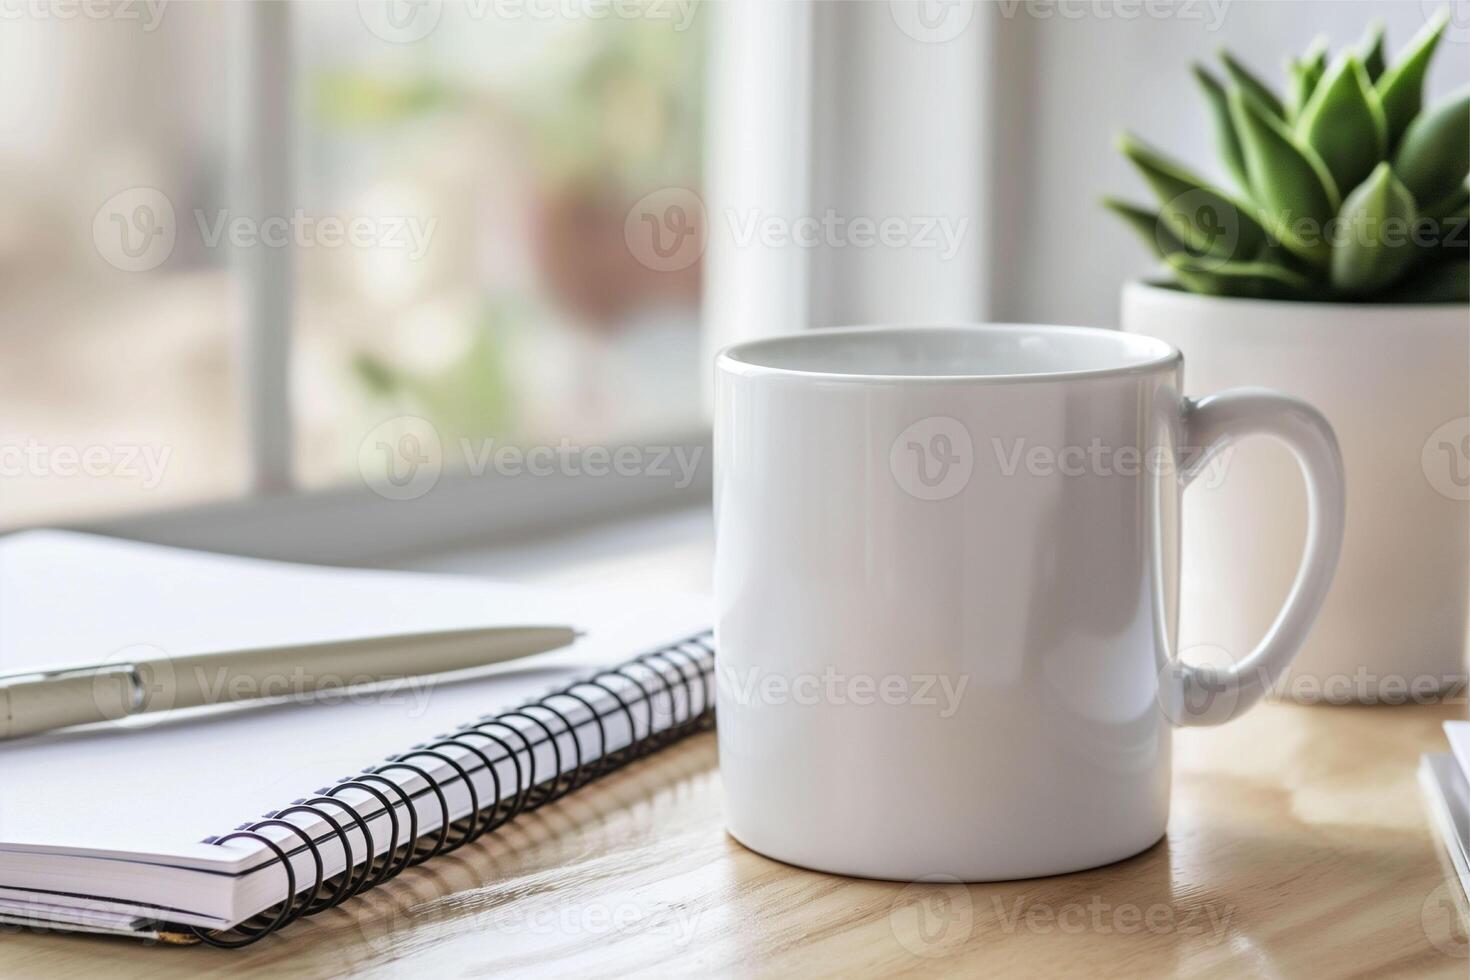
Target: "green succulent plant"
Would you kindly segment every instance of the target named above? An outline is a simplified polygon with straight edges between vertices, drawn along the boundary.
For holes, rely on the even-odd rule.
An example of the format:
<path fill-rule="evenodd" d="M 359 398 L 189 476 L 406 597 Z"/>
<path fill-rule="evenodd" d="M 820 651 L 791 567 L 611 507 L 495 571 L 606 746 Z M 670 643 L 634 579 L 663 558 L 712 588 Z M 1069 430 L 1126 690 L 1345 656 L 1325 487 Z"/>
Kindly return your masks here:
<path fill-rule="evenodd" d="M 1330 59 L 1324 38 L 1287 64 L 1288 88 L 1283 98 L 1231 54 L 1223 52 L 1224 80 L 1197 64 L 1193 70 L 1212 116 L 1219 155 L 1234 187 L 1215 184 L 1129 134 L 1120 137 L 1119 148 L 1135 165 L 1159 201 L 1157 209 L 1108 198 L 1103 203 L 1125 220 L 1168 267 L 1176 286 L 1191 292 L 1222 296 L 1343 302 L 1470 302 L 1470 86 L 1427 109 L 1421 108 L 1426 70 L 1448 22 L 1447 8 L 1431 19 L 1390 65 L 1384 57 L 1384 29 L 1375 24 L 1359 44 Z"/>

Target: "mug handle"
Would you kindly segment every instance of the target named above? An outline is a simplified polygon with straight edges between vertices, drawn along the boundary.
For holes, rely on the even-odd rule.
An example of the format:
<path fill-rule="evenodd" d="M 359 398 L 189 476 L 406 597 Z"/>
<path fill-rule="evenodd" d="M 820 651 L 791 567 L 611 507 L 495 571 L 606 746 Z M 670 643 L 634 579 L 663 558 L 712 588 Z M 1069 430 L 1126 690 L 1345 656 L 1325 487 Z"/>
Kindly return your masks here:
<path fill-rule="evenodd" d="M 1203 726 L 1223 723 L 1243 713 L 1271 687 L 1295 658 L 1323 604 L 1337 566 L 1343 540 L 1345 505 L 1344 467 L 1337 439 L 1327 419 L 1313 406 L 1283 393 L 1261 388 L 1235 388 L 1198 400 L 1184 399 L 1175 435 L 1175 452 L 1198 449 L 1193 458 L 1179 461 L 1181 489 L 1188 486 L 1214 457 L 1239 437 L 1264 434 L 1282 441 L 1295 456 L 1305 480 L 1308 509 L 1306 544 L 1296 578 L 1281 610 L 1259 644 L 1245 659 L 1228 667 L 1192 666 L 1171 658 L 1160 675 L 1160 698 L 1169 719 L 1178 726 Z"/>

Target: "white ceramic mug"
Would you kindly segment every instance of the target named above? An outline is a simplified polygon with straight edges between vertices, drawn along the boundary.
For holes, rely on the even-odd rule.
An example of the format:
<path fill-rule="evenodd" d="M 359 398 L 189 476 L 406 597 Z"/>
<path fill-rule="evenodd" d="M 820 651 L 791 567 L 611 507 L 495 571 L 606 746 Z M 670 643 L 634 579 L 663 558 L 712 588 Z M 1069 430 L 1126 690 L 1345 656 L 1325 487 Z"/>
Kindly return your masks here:
<path fill-rule="evenodd" d="M 1322 603 L 1341 548 L 1344 491 L 1341 459 L 1331 427 L 1316 410 L 1296 399 L 1261 389 L 1235 389 L 1197 401 L 1181 396 L 1182 357 L 1163 341 L 1099 329 L 1036 326 L 824 329 L 737 345 L 717 358 L 715 451 L 718 728 L 728 830 L 751 849 L 805 867 L 872 878 L 995 880 L 1069 872 L 1119 860 L 1152 846 L 1163 835 L 1168 815 L 1171 725 L 1216 724 L 1247 709 L 1292 661 Z M 1311 523 L 1301 568 L 1272 627 L 1250 657 L 1226 667 L 1187 666 L 1173 658 L 1177 617 L 1180 494 L 1230 440 L 1252 434 L 1273 435 L 1292 449 L 1306 478 Z"/>

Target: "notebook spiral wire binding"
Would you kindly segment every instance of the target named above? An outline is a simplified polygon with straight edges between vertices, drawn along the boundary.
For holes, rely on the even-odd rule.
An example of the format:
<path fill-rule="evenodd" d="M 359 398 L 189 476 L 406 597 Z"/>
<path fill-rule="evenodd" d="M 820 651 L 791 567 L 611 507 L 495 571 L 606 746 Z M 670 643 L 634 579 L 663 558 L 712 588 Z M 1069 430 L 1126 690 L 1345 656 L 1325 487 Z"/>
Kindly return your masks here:
<path fill-rule="evenodd" d="M 706 631 L 572 683 L 510 711 L 484 717 L 398 755 L 289 806 L 206 842 L 218 845 L 241 839 L 253 840 L 271 851 L 285 874 L 286 900 L 225 931 L 187 927 L 178 931 L 213 947 L 245 947 L 302 918 L 333 908 L 419 864 L 473 842 L 520 815 L 557 800 L 580 787 L 691 734 L 715 727 L 712 634 Z M 283 818 L 293 814 L 309 814 L 325 822 L 345 857 L 342 873 L 326 879 L 319 843 L 305 829 Z M 396 771 L 422 778 L 441 810 L 438 829 L 421 835 L 414 801 L 401 784 L 385 775 Z M 389 823 L 389 842 L 380 856 L 366 818 L 336 795 L 349 789 L 363 791 L 381 805 Z M 273 826 L 293 833 L 310 857 L 314 875 L 311 887 L 298 891 L 298 876 L 285 846 L 260 832 Z M 444 782 L 464 782 L 470 798 L 470 813 L 452 822 L 444 788 L 425 766 L 446 764 L 451 772 Z M 482 804 L 463 757 L 459 760 L 441 750 L 464 749 L 489 772 L 494 796 Z M 620 713 L 628 725 L 629 743 L 608 753 L 605 718 Z M 550 744 L 554 773 L 544 779 L 536 773 L 536 745 Z M 591 724 L 597 736 L 597 756 L 584 761 L 578 730 Z M 583 706 L 591 717 L 574 723 L 550 701 L 559 699 Z M 497 764 L 509 759 L 516 791 L 505 800 Z M 355 828 L 361 836 L 366 858 L 357 863 L 349 832 Z M 612 698 L 601 712 L 588 697 L 594 689 Z M 667 705 L 670 723 L 655 730 L 655 710 Z M 559 740 L 568 736 L 572 757 L 564 758 Z M 682 692 L 685 718 L 679 721 L 676 690 Z M 607 682 L 615 677 L 625 683 L 622 692 Z M 495 759 L 489 754 L 497 748 L 504 754 Z M 526 724 L 508 725 L 512 717 Z M 645 734 L 638 736 L 640 716 Z"/>

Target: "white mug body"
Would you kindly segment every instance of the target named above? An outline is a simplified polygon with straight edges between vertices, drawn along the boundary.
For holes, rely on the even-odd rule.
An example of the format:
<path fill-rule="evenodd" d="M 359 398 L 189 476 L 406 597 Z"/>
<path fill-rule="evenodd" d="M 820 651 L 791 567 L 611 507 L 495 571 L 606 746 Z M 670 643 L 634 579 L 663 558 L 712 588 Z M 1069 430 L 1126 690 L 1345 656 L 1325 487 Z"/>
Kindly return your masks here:
<path fill-rule="evenodd" d="M 1063 873 L 1116 861 L 1147 849 L 1162 837 L 1169 814 L 1170 724 L 1158 697 L 1176 632 L 1180 491 L 1173 421 L 1181 415 L 1181 358 L 1161 342 L 1085 328 L 974 327 L 824 331 L 744 345 L 720 355 L 716 381 L 716 616 L 719 746 L 729 832 L 753 850 L 796 865 L 857 876 L 911 880 L 929 875 L 995 880 Z"/>

